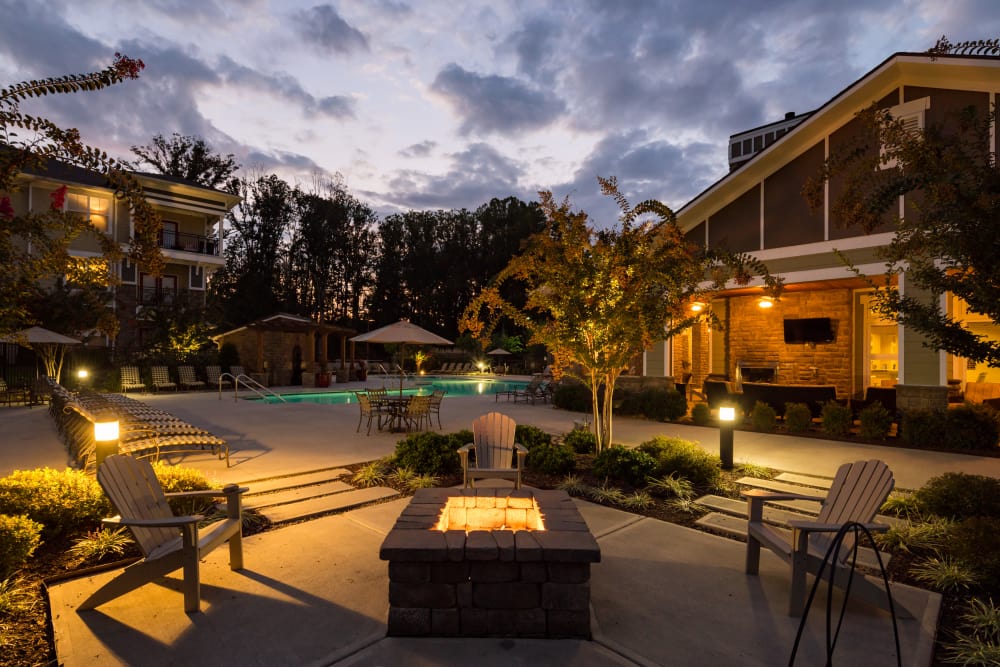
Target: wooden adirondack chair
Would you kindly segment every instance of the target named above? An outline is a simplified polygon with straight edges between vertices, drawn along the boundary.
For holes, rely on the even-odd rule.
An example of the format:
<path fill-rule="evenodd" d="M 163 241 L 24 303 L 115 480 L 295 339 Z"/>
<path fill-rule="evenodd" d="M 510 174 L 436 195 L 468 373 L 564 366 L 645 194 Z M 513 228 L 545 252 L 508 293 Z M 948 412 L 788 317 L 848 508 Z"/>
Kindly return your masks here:
<path fill-rule="evenodd" d="M 92 609 L 182 567 L 185 612 L 193 613 L 200 610 L 200 584 L 199 561 L 216 547 L 228 541 L 231 570 L 243 569 L 241 509 L 241 494 L 249 489 L 231 485 L 219 490 L 197 491 L 165 494 L 149 462 L 122 455 L 112 455 L 104 460 L 98 472 L 98 481 L 120 515 L 103 522 L 128 527 L 145 558 L 129 566 L 120 574 L 100 588 L 82 603 L 80 610 Z M 171 497 L 226 497 L 227 518 L 200 529 L 198 524 L 204 517 L 200 515 L 174 516 L 167 501 Z"/>
<path fill-rule="evenodd" d="M 491 412 L 478 418 L 473 422 L 474 442 L 465 445 L 458 449 L 463 471 L 464 487 L 474 486 L 475 479 L 494 478 L 513 479 L 517 490 L 521 485 L 521 476 L 528 450 L 522 445 L 514 442 L 516 425 L 513 419 L 500 413 Z M 475 452 L 475 465 L 470 464 L 469 456 L 470 450 Z M 512 467 L 515 452 L 517 453 L 516 466 Z"/>
<path fill-rule="evenodd" d="M 761 545 L 766 547 L 791 564 L 792 583 L 789 610 L 789 616 L 799 616 L 803 612 L 806 596 L 806 573 L 816 575 L 828 548 L 842 525 L 851 522 L 861 523 L 872 532 L 887 530 L 888 526 L 871 522 L 894 486 L 892 473 L 883 461 L 870 460 L 844 464 L 839 468 L 816 520 L 792 520 L 788 522 L 793 531 L 791 540 L 763 522 L 762 515 L 764 502 L 783 500 L 817 500 L 816 496 L 752 489 L 741 493 L 748 501 L 748 537 L 746 559 L 746 573 L 758 574 Z M 851 553 L 854 545 L 853 534 L 847 534 L 835 562 L 828 563 L 823 575 L 827 580 L 832 566 L 835 586 L 845 587 L 850 576 Z M 854 574 L 849 594 L 883 608 L 887 608 L 887 596 L 882 586 L 864 578 L 860 572 Z M 907 618 L 909 613 L 896 602 L 896 613 Z"/>

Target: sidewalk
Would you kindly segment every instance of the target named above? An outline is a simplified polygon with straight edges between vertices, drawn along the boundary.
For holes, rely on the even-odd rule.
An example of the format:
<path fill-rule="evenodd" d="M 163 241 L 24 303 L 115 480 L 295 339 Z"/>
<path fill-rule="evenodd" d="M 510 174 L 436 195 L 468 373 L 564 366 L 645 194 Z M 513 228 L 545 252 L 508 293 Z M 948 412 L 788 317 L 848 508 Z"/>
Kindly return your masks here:
<path fill-rule="evenodd" d="M 207 557 L 202 573 L 204 613 L 189 616 L 182 612 L 177 573 L 90 612 L 76 613 L 76 604 L 110 574 L 84 577 L 55 585 L 50 590 L 59 662 L 64 665 L 233 663 L 238 664 L 487 664 L 588 664 L 769 665 L 786 663 L 799 622 L 784 615 L 790 583 L 787 564 L 765 552 L 759 578 L 743 574 L 744 546 L 738 542 L 581 501 L 577 503 L 602 548 L 603 558 L 591 575 L 594 642 L 563 640 L 447 639 L 409 640 L 384 637 L 388 585 L 385 562 L 378 560 L 378 545 L 407 501 L 400 500 L 274 530 L 245 539 L 246 571 L 230 572 L 224 548 Z M 230 441 L 232 467 L 209 455 L 187 456 L 177 462 L 200 468 L 220 483 L 244 481 L 371 460 L 392 453 L 399 434 L 356 432 L 357 405 L 263 404 L 199 393 L 138 396 Z M 954 470 L 1000 477 L 1000 459 L 834 442 L 819 439 L 736 432 L 735 459 L 795 472 L 829 475 L 844 461 L 881 457 L 893 469 L 899 487 L 917 488 L 932 476 Z M 0 445 L 0 475 L 18 467 L 64 466 L 66 457 L 45 409 L 0 409 L 0 426 L 7 435 Z M 581 416 L 542 405 L 511 404 L 484 397 L 447 397 L 442 408 L 443 433 L 467 428 L 475 416 L 494 409 L 552 432 L 567 432 Z M 835 652 L 838 664 L 875 665 L 894 663 L 889 616 L 860 606 L 852 609 Z M 900 622 L 905 665 L 929 665 L 939 597 L 913 588 L 898 591 L 921 618 Z M 718 430 L 618 418 L 615 423 L 615 441 L 633 445 L 656 435 L 674 435 L 698 441 L 709 451 L 718 451 Z M 798 664 L 822 664 L 823 603 L 816 601 Z"/>

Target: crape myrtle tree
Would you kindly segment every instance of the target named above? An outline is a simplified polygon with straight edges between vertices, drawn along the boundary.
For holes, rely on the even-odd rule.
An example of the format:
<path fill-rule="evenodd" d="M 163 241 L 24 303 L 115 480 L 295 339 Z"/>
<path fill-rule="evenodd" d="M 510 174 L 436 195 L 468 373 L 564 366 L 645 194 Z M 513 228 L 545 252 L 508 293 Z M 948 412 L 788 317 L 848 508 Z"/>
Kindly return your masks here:
<path fill-rule="evenodd" d="M 240 167 L 233 154 L 223 155 L 215 152 L 202 138 L 173 133 L 169 140 L 161 134 L 155 135 L 149 145 L 131 147 L 131 152 L 139 158 L 131 164 L 138 168 L 145 166 L 151 167 L 156 173 L 175 176 L 211 188 L 217 188 L 228 183 L 231 177 Z"/>
<path fill-rule="evenodd" d="M 846 224 L 861 226 L 867 233 L 891 221 L 895 234 L 893 240 L 879 251 L 886 264 L 885 280 L 869 281 L 874 288 L 873 306 L 877 312 L 924 336 L 926 346 L 1000 368 L 1000 341 L 983 338 L 942 308 L 940 296 L 949 292 L 965 301 L 971 311 L 987 315 L 994 322 L 1000 321 L 1000 255 L 997 244 L 997 224 L 1000 219 L 1000 170 L 989 139 L 996 129 L 998 117 L 996 105 L 985 111 L 970 107 L 952 114 L 942 122 L 926 126 L 922 132 L 912 132 L 882 109 L 872 106 L 858 113 L 865 129 L 850 148 L 829 158 L 821 175 L 809 182 L 803 192 L 813 206 L 823 205 L 823 184 L 833 178 L 842 183 L 843 193 L 832 205 L 832 213 Z M 1000 40 L 953 43 L 942 37 L 929 54 L 1000 54 Z M 896 278 L 905 274 L 905 282 L 933 298 L 920 298 L 900 292 Z M 899 215 L 900 196 L 907 196 L 907 215 Z"/>
<path fill-rule="evenodd" d="M 555 372 L 573 374 L 591 389 L 593 421 L 599 451 L 612 442 L 613 393 L 618 376 L 627 369 L 634 354 L 693 325 L 700 317 L 685 311 L 685 304 L 722 288 L 730 280 L 746 285 L 756 273 L 762 276 L 771 295 L 778 295 L 782 283 L 768 274 L 763 264 L 751 257 L 711 251 L 686 242 L 673 213 L 665 204 L 651 200 L 631 207 L 619 191 L 615 179 L 598 179 L 605 194 L 614 198 L 621 209 L 620 227 L 598 231 L 589 226 L 586 212 L 572 210 L 568 199 L 557 203 L 550 191 L 539 192 L 540 204 L 546 220 L 545 230 L 532 236 L 524 253 L 515 257 L 469 305 L 461 321 L 461 328 L 486 341 L 502 317 L 509 318 L 530 332 L 529 343 L 543 343 L 554 357 Z M 528 295 L 524 307 L 517 307 L 503 297 L 502 286 L 512 280 L 525 286 Z M 604 387 L 603 402 L 598 390 Z"/>
<path fill-rule="evenodd" d="M 44 117 L 26 114 L 21 107 L 33 97 L 95 91 L 138 77 L 144 66 L 143 62 L 116 53 L 114 63 L 100 71 L 19 83 L 0 89 L 0 264 L 5 268 L 0 274 L 0 335 L 12 332 L 39 321 L 31 307 L 40 299 L 39 283 L 54 283 L 57 278 L 66 277 L 72 285 L 107 287 L 112 281 L 111 264 L 120 260 L 123 253 L 118 243 L 96 229 L 81 215 L 64 211 L 65 187 L 55 190 L 47 210 L 15 214 L 13 202 L 19 195 L 18 177 L 23 171 L 43 172 L 51 159 L 102 173 L 118 200 L 126 202 L 131 212 L 134 234 L 129 241 L 129 258 L 144 272 L 155 275 L 162 273 L 163 261 L 157 242 L 161 222 L 158 215 L 144 199 L 140 185 L 121 164 L 99 149 L 84 144 L 77 129 L 64 129 Z M 100 243 L 101 256 L 88 258 L 70 257 L 69 246 L 80 235 L 92 235 Z M 102 308 L 91 312 L 94 318 L 91 325 L 104 327 L 110 336 L 117 332 L 114 318 L 102 317 Z"/>

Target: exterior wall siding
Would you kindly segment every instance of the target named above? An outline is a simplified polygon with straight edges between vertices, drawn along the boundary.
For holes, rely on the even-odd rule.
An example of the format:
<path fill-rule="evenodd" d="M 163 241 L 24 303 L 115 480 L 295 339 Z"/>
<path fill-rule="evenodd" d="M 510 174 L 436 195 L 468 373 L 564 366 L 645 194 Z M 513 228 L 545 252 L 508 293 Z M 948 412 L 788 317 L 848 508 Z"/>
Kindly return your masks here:
<path fill-rule="evenodd" d="M 803 182 L 821 172 L 824 159 L 824 143 L 818 143 L 806 152 L 793 160 L 764 181 L 764 231 L 763 248 L 773 248 L 824 241 L 824 217 L 822 209 L 812 211 L 801 193 Z"/>
<path fill-rule="evenodd" d="M 708 225 L 710 247 L 724 247 L 735 252 L 747 252 L 760 250 L 760 185 L 755 185 L 734 201 L 709 218 Z"/>

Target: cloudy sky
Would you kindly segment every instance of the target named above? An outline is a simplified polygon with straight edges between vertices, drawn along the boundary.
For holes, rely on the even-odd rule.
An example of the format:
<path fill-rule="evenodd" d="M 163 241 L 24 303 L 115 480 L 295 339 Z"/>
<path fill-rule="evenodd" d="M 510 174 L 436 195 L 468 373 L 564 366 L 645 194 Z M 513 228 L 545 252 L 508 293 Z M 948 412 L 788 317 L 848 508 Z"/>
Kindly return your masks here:
<path fill-rule="evenodd" d="M 953 41 L 1000 37 L 1000 6 L 996 0 L 499 0 L 343 0 L 320 4 L 312 0 L 0 0 L 0 86 L 28 79 L 100 69 L 119 51 L 147 63 L 141 79 L 105 91 L 29 101 L 22 109 L 80 129 L 86 141 L 120 157 L 130 157 L 129 145 L 148 144 L 155 133 L 201 135 L 219 152 L 234 153 L 245 167 L 277 173 L 291 182 L 309 185 L 315 172 L 341 173 L 351 191 L 385 214 L 395 210 L 476 207 L 495 196 L 533 199 L 540 188 L 566 196 L 600 223 L 613 220 L 615 208 L 598 194 L 596 176 L 617 176 L 631 201 L 655 197 L 676 209 L 725 173 L 728 135 L 819 106 L 895 51 L 924 51 L 944 33 Z"/>

